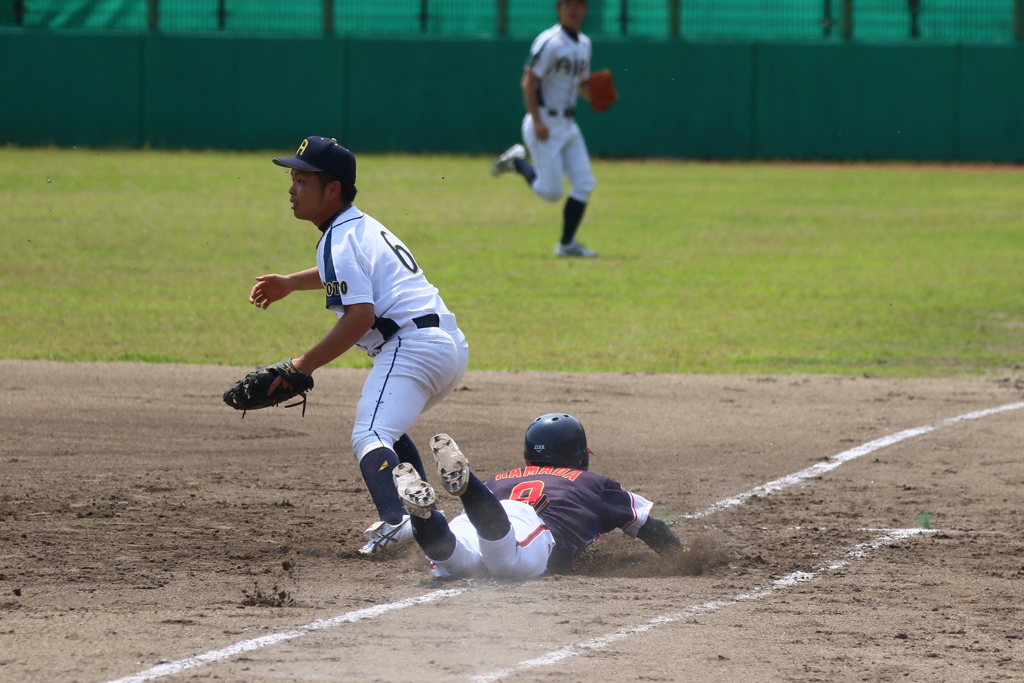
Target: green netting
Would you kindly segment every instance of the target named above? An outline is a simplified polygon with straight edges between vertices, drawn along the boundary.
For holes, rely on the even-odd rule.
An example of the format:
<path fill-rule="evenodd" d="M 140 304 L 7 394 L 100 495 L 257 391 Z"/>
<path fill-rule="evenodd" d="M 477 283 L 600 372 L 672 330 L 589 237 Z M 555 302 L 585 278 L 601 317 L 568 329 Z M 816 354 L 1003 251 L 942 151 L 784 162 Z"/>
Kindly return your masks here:
<path fill-rule="evenodd" d="M 754 38 L 765 37 L 798 38 L 814 38 L 828 35 L 825 23 L 829 16 L 838 14 L 839 0 L 830 3 L 819 0 L 791 0 L 784 2 L 769 0 L 692 0 L 682 4 L 680 32 L 685 35 L 712 37 L 731 37 Z"/>
<path fill-rule="evenodd" d="M 1014 2 L 1010 0 L 920 0 L 916 3 L 905 0 L 856 0 L 854 16 L 854 33 L 858 38 L 909 39 L 915 38 L 952 41 L 989 41 L 1012 40 L 1014 35 Z M 910 11 L 913 4 L 917 5 L 917 12 Z M 893 11 L 895 6 L 901 11 Z"/>
<path fill-rule="evenodd" d="M 41 1 L 23 0 L 23 21 L 25 26 L 34 26 L 56 28 L 141 29 L 147 28 L 147 8 L 145 0 L 45 0 Z"/>
<path fill-rule="evenodd" d="M 245 0 L 224 1 L 218 0 L 162 0 L 159 4 L 160 13 L 159 28 L 170 31 L 220 30 L 251 33 L 256 32 L 285 33 L 314 33 L 320 26 L 322 9 L 320 0 L 290 0 L 277 2 Z"/>
<path fill-rule="evenodd" d="M 584 29 L 588 34 L 661 37 L 677 34 L 681 38 L 804 39 L 841 39 L 843 0 L 591 0 Z M 532 36 L 555 22 L 554 0 L 333 0 L 331 32 L 339 34 L 383 34 L 492 35 L 500 31 L 519 37 Z M 860 39 L 995 42 L 1014 41 L 1014 0 L 852 0 L 853 36 Z M 200 32 L 217 31 L 247 33 L 319 34 L 325 31 L 325 0 L 157 0 L 156 29 L 173 32 Z M 136 31 L 150 29 L 151 0 L 0 0 L 0 23 L 34 27 L 102 29 Z"/>

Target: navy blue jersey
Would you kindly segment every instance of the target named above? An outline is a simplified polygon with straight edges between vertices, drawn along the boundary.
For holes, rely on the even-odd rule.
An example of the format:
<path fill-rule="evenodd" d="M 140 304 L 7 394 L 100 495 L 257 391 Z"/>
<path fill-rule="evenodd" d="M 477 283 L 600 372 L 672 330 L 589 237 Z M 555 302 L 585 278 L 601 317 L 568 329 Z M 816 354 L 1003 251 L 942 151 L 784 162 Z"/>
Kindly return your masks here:
<path fill-rule="evenodd" d="M 653 504 L 642 497 L 624 490 L 618 482 L 594 473 L 564 467 L 540 466 L 525 466 L 494 477 L 485 484 L 500 499 L 516 500 L 534 505 L 557 542 L 548 563 L 548 571 L 560 571 L 601 535 L 617 528 L 634 537 L 646 521 Z"/>

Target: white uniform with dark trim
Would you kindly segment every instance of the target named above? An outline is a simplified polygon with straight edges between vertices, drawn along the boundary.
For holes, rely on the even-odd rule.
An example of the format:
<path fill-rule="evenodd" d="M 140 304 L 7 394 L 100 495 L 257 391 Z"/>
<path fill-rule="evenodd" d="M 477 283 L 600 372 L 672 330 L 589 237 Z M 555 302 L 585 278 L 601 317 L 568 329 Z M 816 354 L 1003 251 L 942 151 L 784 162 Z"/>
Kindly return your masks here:
<path fill-rule="evenodd" d="M 555 25 L 540 34 L 533 43 L 527 65 L 540 82 L 538 96 L 541 118 L 549 130 L 549 140 L 541 141 L 537 138 L 532 117 L 527 112 L 522 125 L 522 136 L 537 174 L 531 186 L 540 197 L 553 202 L 561 199 L 563 188 L 563 174 L 571 184 L 569 196 L 585 204 L 596 185 L 585 142 L 574 115 L 565 113 L 575 111 L 577 100 L 577 86 L 590 78 L 591 40 L 581 32 L 575 38 L 560 25 Z"/>
<path fill-rule="evenodd" d="M 468 344 L 456 321 L 408 248 L 380 223 L 352 206 L 335 217 L 324 233 L 317 248 L 317 266 L 326 294 L 326 306 L 341 318 L 345 313 L 345 305 L 371 303 L 378 322 L 355 344 L 375 360 L 363 387 L 352 431 L 352 446 L 358 462 L 367 453 L 379 447 L 393 448 L 394 442 L 409 429 L 420 415 L 451 393 L 463 378 L 468 364 Z M 425 319 L 435 326 L 418 327 L 416 321 Z"/>

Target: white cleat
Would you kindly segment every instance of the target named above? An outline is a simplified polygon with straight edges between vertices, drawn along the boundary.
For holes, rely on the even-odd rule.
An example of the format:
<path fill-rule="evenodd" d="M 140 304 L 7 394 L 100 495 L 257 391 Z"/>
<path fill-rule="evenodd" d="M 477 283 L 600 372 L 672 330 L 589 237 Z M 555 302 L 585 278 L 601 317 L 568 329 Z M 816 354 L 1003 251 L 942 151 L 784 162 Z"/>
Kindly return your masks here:
<path fill-rule="evenodd" d="M 555 248 L 555 255 L 561 258 L 568 257 L 576 257 L 589 258 L 598 256 L 598 252 L 587 248 L 574 240 L 568 244 L 560 244 Z"/>
<path fill-rule="evenodd" d="M 434 436 L 431 442 L 431 448 L 443 488 L 450 494 L 458 496 L 463 494 L 468 486 L 468 482 L 471 471 L 468 460 L 451 437 L 444 433 Z"/>
<path fill-rule="evenodd" d="M 407 514 L 398 525 L 392 525 L 382 520 L 371 525 L 364 531 L 370 535 L 370 540 L 359 550 L 360 554 L 367 556 L 390 551 L 412 540 L 413 536 L 412 528 Z"/>
<path fill-rule="evenodd" d="M 421 480 L 414 467 L 408 463 L 400 463 L 393 471 L 393 476 L 398 494 L 408 513 L 425 519 L 430 517 L 435 503 L 435 492 L 429 484 Z"/>
<path fill-rule="evenodd" d="M 527 159 L 527 153 L 525 147 L 521 144 L 517 143 L 496 158 L 492 165 L 491 172 L 492 177 L 496 177 L 504 173 L 515 169 L 515 159 Z"/>

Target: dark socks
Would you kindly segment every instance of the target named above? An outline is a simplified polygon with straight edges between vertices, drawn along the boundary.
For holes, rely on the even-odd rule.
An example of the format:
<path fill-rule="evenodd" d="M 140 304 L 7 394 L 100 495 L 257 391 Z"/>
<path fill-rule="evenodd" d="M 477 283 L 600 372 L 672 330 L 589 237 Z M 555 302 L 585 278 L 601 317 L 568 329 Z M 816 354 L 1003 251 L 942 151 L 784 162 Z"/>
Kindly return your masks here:
<path fill-rule="evenodd" d="M 407 434 L 403 434 L 394 444 L 394 450 L 398 457 L 399 461 L 411 464 L 416 470 L 421 480 L 427 481 L 427 477 L 425 471 L 420 455 L 413 441 Z"/>
<path fill-rule="evenodd" d="M 444 561 L 450 558 L 456 546 L 456 538 L 450 530 L 447 522 L 443 514 L 437 510 L 433 510 L 430 518 L 424 519 L 417 516 L 410 516 L 414 538 L 427 556 L 433 561 Z"/>
<path fill-rule="evenodd" d="M 495 496 L 472 472 L 469 477 L 467 489 L 460 497 L 468 517 L 482 539 L 492 541 L 499 540 L 505 537 L 511 528 L 511 524 L 505 511 L 500 502 Z"/>
<path fill-rule="evenodd" d="M 536 171 L 530 162 L 524 159 L 515 159 L 513 163 L 517 172 L 523 176 L 528 184 L 532 184 L 536 176 Z"/>
<path fill-rule="evenodd" d="M 586 203 L 581 202 L 571 197 L 566 202 L 563 211 L 563 232 L 561 243 L 564 245 L 572 243 L 586 208 Z"/>
<path fill-rule="evenodd" d="M 395 487 L 392 471 L 399 463 L 398 455 L 390 449 L 384 447 L 380 447 L 366 454 L 359 463 L 363 477 L 381 519 L 389 524 L 398 524 L 406 513 L 405 509 Z"/>

